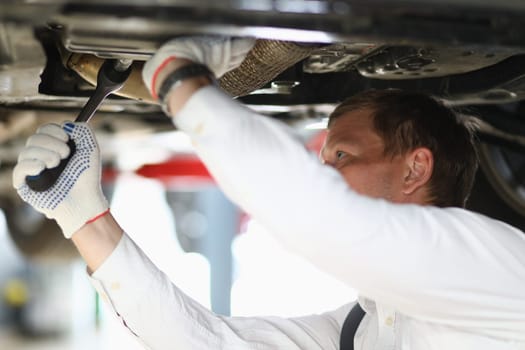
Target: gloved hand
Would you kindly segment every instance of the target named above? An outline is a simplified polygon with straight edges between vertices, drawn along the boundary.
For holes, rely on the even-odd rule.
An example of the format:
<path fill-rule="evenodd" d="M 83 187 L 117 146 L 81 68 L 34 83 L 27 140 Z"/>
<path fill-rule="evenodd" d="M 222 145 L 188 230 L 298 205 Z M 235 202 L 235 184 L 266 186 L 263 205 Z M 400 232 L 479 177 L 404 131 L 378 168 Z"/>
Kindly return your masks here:
<path fill-rule="evenodd" d="M 101 165 L 97 142 L 91 129 L 84 123 L 65 122 L 62 127 L 56 124 L 46 124 L 39 128 L 35 134 L 30 137 L 18 158 L 18 162 L 13 171 L 13 185 L 22 199 L 50 219 L 55 219 L 61 228 L 65 237 L 69 238 L 86 223 L 108 211 L 108 203 L 101 189 Z M 65 169 L 51 188 L 43 192 L 35 192 L 28 187 L 25 181 L 26 176 L 34 176 L 39 174 L 46 168 L 56 167 L 60 161 L 69 155 L 69 148 L 67 144 L 70 137 L 76 143 L 76 150 Z"/>
<path fill-rule="evenodd" d="M 242 62 L 255 43 L 255 38 L 235 38 L 219 36 L 191 36 L 177 38 L 165 43 L 146 63 L 142 71 L 143 79 L 152 96 L 156 98 L 156 92 L 154 91 L 156 78 L 161 70 L 166 67 L 167 62 L 175 58 L 184 58 L 194 62 L 206 65 L 214 74 L 216 78 L 219 78 L 227 72 L 239 66 Z"/>

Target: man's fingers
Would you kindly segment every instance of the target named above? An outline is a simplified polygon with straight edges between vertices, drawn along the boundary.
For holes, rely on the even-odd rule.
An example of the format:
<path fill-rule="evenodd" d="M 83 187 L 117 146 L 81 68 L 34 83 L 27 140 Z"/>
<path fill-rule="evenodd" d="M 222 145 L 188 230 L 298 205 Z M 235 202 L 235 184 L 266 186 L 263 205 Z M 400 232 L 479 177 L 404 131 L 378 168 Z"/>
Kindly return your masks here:
<path fill-rule="evenodd" d="M 56 124 L 45 124 L 38 128 L 36 134 L 45 134 L 53 137 L 66 143 L 69 139 L 69 137 L 62 127 Z"/>
<path fill-rule="evenodd" d="M 57 138 L 53 135 L 42 133 L 43 134 L 37 133 L 29 138 L 26 144 L 26 148 L 39 148 L 51 151 L 57 153 L 61 158 L 65 158 L 69 155 L 70 151 L 69 146 L 65 143 L 68 139 L 66 137 L 65 141 L 62 137 Z"/>
<path fill-rule="evenodd" d="M 15 167 L 13 171 L 13 188 L 18 189 L 24 185 L 26 176 L 34 176 L 39 174 L 47 167 L 43 161 L 35 159 L 29 159 L 27 160 L 19 161 Z"/>
<path fill-rule="evenodd" d="M 252 49 L 255 44 L 256 40 L 255 38 L 233 38 L 231 43 L 232 47 L 232 52 L 237 56 L 241 56 L 244 58 L 245 55 Z"/>
<path fill-rule="evenodd" d="M 228 63 L 228 71 L 236 68 L 241 65 L 249 51 L 252 49 L 255 43 L 255 39 L 251 38 L 235 38 L 231 40 L 231 56 Z"/>
<path fill-rule="evenodd" d="M 35 176 L 39 174 L 46 168 L 53 168 L 59 165 L 61 159 L 67 158 L 70 153 L 70 149 L 66 143 L 69 139 L 69 137 L 62 127 L 56 124 L 47 124 L 42 126 L 38 129 L 36 134 L 32 135 L 28 140 L 25 147 L 20 153 L 18 157 L 18 162 L 13 171 L 13 186 L 18 189 L 25 184 L 26 176 Z"/>
<path fill-rule="evenodd" d="M 18 162 L 30 160 L 36 160 L 44 163 L 46 168 L 53 168 L 59 165 L 62 158 L 61 155 L 52 150 L 47 149 L 39 147 L 25 147 L 21 152 L 18 158 Z"/>
<path fill-rule="evenodd" d="M 241 65 L 245 58 L 244 56 L 235 56 L 234 55 L 228 64 L 229 71 L 230 70 L 236 68 Z"/>

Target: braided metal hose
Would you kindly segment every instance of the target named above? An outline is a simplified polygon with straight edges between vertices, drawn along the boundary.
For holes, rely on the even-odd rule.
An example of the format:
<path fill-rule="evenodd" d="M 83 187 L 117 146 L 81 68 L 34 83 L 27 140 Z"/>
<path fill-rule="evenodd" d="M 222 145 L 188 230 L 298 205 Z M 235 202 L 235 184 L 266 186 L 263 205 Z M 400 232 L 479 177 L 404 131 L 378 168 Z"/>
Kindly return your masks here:
<path fill-rule="evenodd" d="M 242 96 L 262 87 L 286 69 L 310 55 L 318 46 L 312 45 L 308 46 L 286 41 L 264 40 L 259 39 L 256 43 L 243 62 L 239 67 L 227 73 L 219 79 L 219 84 L 222 89 L 234 97 Z"/>

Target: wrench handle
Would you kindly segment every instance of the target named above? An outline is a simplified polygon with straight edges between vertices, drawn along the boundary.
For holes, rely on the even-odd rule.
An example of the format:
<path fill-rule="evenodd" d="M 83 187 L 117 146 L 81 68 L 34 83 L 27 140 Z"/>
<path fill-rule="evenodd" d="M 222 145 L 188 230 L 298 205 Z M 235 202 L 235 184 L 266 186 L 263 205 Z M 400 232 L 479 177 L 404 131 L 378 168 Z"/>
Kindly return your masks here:
<path fill-rule="evenodd" d="M 100 68 L 97 77 L 97 82 L 96 89 L 80 112 L 75 121 L 76 122 L 88 122 L 94 114 L 95 112 L 107 96 L 121 89 L 130 74 L 132 69 L 131 65 L 131 61 L 127 63 L 127 67 L 122 65 L 121 61 L 111 60 L 106 60 Z"/>
<path fill-rule="evenodd" d="M 88 122 L 94 114 L 106 97 L 114 91 L 111 87 L 105 87 L 103 88 L 99 88 L 95 89 L 94 93 L 90 97 L 87 102 L 84 106 L 75 120 L 75 122 Z"/>
<path fill-rule="evenodd" d="M 106 60 L 99 70 L 97 77 L 97 85 L 93 94 L 88 100 L 75 120 L 75 122 L 88 122 L 100 105 L 108 95 L 119 90 L 124 84 L 130 74 L 132 69 L 131 65 L 131 61 L 125 61 Z M 61 160 L 58 166 L 53 168 L 43 170 L 40 174 L 33 176 L 26 176 L 26 183 L 29 188 L 37 192 L 42 192 L 51 188 L 55 183 L 75 153 L 76 151 L 76 143 L 70 138 L 67 143 L 70 149 L 70 153 L 68 157 Z"/>
<path fill-rule="evenodd" d="M 53 168 L 46 169 L 37 175 L 33 176 L 26 176 L 26 183 L 31 190 L 38 192 L 43 192 L 49 189 L 54 185 L 76 151 L 76 146 L 75 142 L 71 138 L 67 143 L 70 149 L 70 152 L 68 156 L 60 161 L 59 165 Z"/>

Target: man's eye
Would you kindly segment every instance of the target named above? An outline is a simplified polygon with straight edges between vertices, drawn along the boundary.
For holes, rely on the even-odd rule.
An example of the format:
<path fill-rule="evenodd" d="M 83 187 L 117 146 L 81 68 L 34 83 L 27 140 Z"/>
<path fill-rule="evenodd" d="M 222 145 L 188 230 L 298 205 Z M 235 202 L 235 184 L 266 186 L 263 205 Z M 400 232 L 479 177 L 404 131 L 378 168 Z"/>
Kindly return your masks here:
<path fill-rule="evenodd" d="M 339 160 L 341 159 L 346 155 L 345 152 L 341 151 L 337 151 L 336 154 L 336 159 Z"/>

